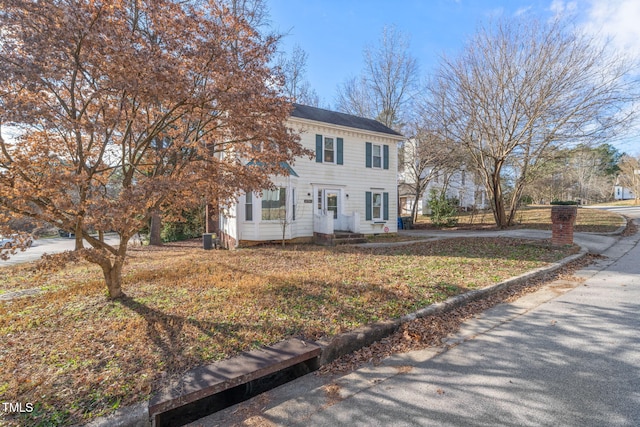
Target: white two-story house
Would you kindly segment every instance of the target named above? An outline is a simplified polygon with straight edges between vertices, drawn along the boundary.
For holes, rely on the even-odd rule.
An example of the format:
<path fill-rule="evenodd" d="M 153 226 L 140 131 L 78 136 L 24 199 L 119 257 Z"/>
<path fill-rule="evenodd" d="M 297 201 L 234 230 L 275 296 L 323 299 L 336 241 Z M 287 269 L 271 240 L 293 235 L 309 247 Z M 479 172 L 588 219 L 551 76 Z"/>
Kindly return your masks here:
<path fill-rule="evenodd" d="M 313 107 L 296 104 L 287 124 L 300 133 L 302 145 L 315 152 L 315 159 L 300 158 L 290 167 L 289 176 L 275 176 L 271 179 L 277 189 L 241 195 L 236 204 L 222 208 L 219 227 L 220 239 L 223 246 L 230 248 L 272 241 L 305 241 L 330 242 L 337 231 L 365 234 L 393 233 L 397 231 L 397 145 L 403 138 L 400 134 L 376 121 L 346 114 Z"/>

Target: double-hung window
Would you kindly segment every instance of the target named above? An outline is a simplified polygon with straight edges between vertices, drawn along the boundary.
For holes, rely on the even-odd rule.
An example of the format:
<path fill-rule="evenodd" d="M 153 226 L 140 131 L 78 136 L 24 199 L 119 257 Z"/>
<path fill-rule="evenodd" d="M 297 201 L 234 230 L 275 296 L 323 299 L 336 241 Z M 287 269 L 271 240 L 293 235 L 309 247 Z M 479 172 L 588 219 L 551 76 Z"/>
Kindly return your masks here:
<path fill-rule="evenodd" d="M 316 137 L 316 162 L 321 163 L 328 163 L 342 165 L 343 163 L 343 148 L 344 142 L 343 138 L 328 136 L 317 134 Z"/>
<path fill-rule="evenodd" d="M 365 219 L 368 221 L 381 222 L 389 219 L 389 193 L 382 191 L 368 191 L 365 195 Z"/>
<path fill-rule="evenodd" d="M 245 196 L 245 221 L 253 221 L 253 193 L 251 192 L 247 192 Z"/>
<path fill-rule="evenodd" d="M 375 144 L 366 141 L 366 155 L 365 164 L 367 168 L 389 169 L 389 145 Z"/>
<path fill-rule="evenodd" d="M 373 144 L 372 147 L 372 167 L 375 168 L 381 168 L 382 166 L 382 146 L 377 144 Z"/>
<path fill-rule="evenodd" d="M 382 202 L 383 200 L 382 193 L 374 193 L 376 192 L 372 193 L 372 220 L 376 221 L 377 220 L 382 220 Z"/>
<path fill-rule="evenodd" d="M 335 155 L 334 139 L 329 137 L 325 137 L 324 140 L 324 162 L 327 163 L 334 163 L 335 161 Z"/>

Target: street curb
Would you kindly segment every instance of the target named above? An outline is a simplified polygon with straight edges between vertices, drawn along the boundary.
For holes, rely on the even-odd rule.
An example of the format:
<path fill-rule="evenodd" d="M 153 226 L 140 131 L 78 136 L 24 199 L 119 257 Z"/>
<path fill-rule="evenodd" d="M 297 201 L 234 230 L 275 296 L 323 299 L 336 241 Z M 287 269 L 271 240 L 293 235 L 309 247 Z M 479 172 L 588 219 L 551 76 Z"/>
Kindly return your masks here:
<path fill-rule="evenodd" d="M 144 401 L 130 406 L 120 408 L 110 415 L 96 419 L 86 424 L 81 424 L 87 427 L 147 427 L 151 425 L 148 409 L 148 401 Z"/>
<path fill-rule="evenodd" d="M 621 235 L 626 229 L 628 225 L 628 221 L 626 217 L 622 215 L 618 215 L 623 219 L 623 224 L 614 231 L 610 232 L 584 232 L 582 233 L 588 234 L 599 235 L 610 236 Z"/>
<path fill-rule="evenodd" d="M 485 288 L 475 290 L 449 298 L 442 302 L 436 303 L 396 319 L 374 323 L 329 338 L 315 341 L 323 349 L 320 358 L 320 366 L 328 364 L 340 357 L 372 344 L 394 333 L 404 323 L 420 318 L 444 313 L 502 290 L 554 272 L 568 264 L 586 256 L 588 252 L 585 248 L 581 248 L 580 252 L 565 258 L 548 266 L 536 269 Z M 99 418 L 83 425 L 87 427 L 147 427 L 151 426 L 148 410 L 148 400 L 130 406 L 121 408 L 111 415 Z"/>

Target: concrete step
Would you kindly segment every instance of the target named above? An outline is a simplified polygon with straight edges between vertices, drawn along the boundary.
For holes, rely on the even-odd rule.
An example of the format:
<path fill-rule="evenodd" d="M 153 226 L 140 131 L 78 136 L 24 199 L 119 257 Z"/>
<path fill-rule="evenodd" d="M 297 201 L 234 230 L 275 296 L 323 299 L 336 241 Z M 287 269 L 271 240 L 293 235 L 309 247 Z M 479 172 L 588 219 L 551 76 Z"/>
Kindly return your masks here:
<path fill-rule="evenodd" d="M 365 243 L 368 241 L 365 237 L 360 238 L 339 238 L 337 237 L 333 239 L 333 243 L 334 245 L 353 244 Z"/>
<path fill-rule="evenodd" d="M 366 243 L 367 241 L 366 237 L 361 233 L 355 233 L 347 231 L 341 231 L 337 230 L 334 232 L 334 236 L 332 240 L 332 244 L 335 245 L 349 244 Z"/>
<path fill-rule="evenodd" d="M 321 349 L 317 344 L 296 339 L 291 339 L 261 349 L 243 353 L 239 356 L 196 368 L 188 372 L 178 381 L 153 396 L 149 402 L 149 414 L 153 426 L 181 426 L 243 401 L 301 376 L 318 368 Z"/>
<path fill-rule="evenodd" d="M 320 245 L 331 246 L 346 244 L 366 243 L 368 241 L 364 234 L 360 233 L 352 233 L 354 232 L 336 230 L 333 234 L 324 234 L 314 233 L 315 243 Z"/>

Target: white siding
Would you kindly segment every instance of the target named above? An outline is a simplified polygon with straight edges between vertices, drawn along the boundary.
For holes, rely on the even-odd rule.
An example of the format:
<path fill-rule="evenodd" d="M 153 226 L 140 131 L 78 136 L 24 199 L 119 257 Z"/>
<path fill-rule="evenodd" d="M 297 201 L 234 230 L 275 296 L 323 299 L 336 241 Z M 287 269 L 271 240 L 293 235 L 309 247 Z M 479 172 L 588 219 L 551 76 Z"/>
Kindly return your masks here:
<path fill-rule="evenodd" d="M 346 216 L 358 211 L 360 218 L 360 232 L 367 234 L 384 232 L 384 226 L 388 227 L 389 232 L 397 232 L 397 139 L 354 129 L 342 129 L 321 124 L 317 125 L 307 123 L 301 127 L 301 143 L 307 148 L 315 151 L 316 134 L 343 138 L 343 165 L 333 164 L 317 163 L 315 159 L 299 159 L 293 167 L 301 178 L 300 192 L 305 195 L 311 193 L 313 201 L 309 206 L 311 212 L 304 212 L 307 222 L 301 231 L 307 235 L 312 235 L 313 231 L 312 215 L 316 208 L 316 189 L 333 187 L 341 190 L 343 206 L 341 210 Z M 373 225 L 372 221 L 366 221 L 365 202 L 365 193 L 374 189 L 389 193 L 389 220 L 383 225 Z M 389 146 L 389 169 L 366 168 L 366 142 Z M 292 125 L 298 124 L 292 120 Z"/>
<path fill-rule="evenodd" d="M 221 210 L 220 221 L 220 231 L 237 240 L 238 238 L 238 232 L 237 209 L 237 205 L 234 204 Z"/>
<path fill-rule="evenodd" d="M 359 217 L 359 231 L 365 234 L 397 232 L 397 143 L 400 137 L 364 131 L 301 119 L 292 118 L 288 124 L 301 132 L 301 145 L 315 152 L 316 146 L 316 134 L 343 139 L 343 164 L 317 163 L 316 159 L 300 158 L 291 165 L 299 177 L 290 178 L 276 177 L 273 182 L 279 186 L 295 187 L 297 202 L 296 220 L 286 227 L 286 239 L 313 236 L 313 227 L 317 204 L 317 191 L 325 189 L 337 190 L 339 194 L 338 202 L 341 214 L 350 215 L 357 211 Z M 261 221 L 260 198 L 254 196 L 253 222 L 244 221 L 244 197 L 238 201 L 242 206 L 238 210 L 242 216 L 239 220 L 240 232 L 239 236 L 241 240 L 276 240 L 282 238 L 282 223 L 278 221 Z M 383 223 L 377 224 L 366 220 L 365 203 L 365 194 L 369 191 L 389 193 L 389 219 Z M 389 168 L 366 168 L 366 146 L 367 142 L 380 145 L 389 145 Z"/>

